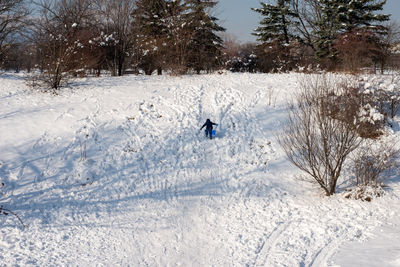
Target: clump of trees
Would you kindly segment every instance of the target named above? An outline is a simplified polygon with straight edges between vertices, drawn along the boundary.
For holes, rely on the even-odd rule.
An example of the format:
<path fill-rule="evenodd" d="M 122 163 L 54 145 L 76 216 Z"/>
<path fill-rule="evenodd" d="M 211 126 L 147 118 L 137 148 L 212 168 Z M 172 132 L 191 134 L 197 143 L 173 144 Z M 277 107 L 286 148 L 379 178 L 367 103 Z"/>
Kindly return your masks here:
<path fill-rule="evenodd" d="M 18 67 L 14 61 L 16 61 L 19 59 L 14 57 L 13 52 L 20 47 L 19 41 L 20 37 L 20 33 L 25 25 L 24 21 L 26 17 L 29 13 L 24 4 L 24 0 L 2 0 L 0 3 L 0 67 L 6 63 L 11 66 L 13 66 L 17 69 Z"/>
<path fill-rule="evenodd" d="M 161 74 L 165 71 L 175 74 L 210 72 L 223 67 L 222 39 L 218 34 L 226 30 L 218 24 L 218 19 L 211 13 L 218 1 L 206 0 L 93 0 L 36 0 L 30 5 L 34 11 L 30 17 L 20 11 L 25 2 L 20 1 L 3 1 L 11 6 L 7 9 L 0 6 L 1 13 L 6 12 L 12 23 L 6 22 L 7 27 L 0 27 L 0 63 L 6 64 L 4 49 L 12 46 L 11 37 L 22 32 L 24 37 L 19 39 L 25 46 L 21 50 L 29 51 L 30 65 L 34 65 L 40 72 L 36 80 L 56 90 L 72 77 L 92 73 L 99 75 L 101 71 L 106 71 L 113 75 L 120 76 L 128 72 L 137 74 L 141 72 L 150 75 L 156 71 Z M 22 61 L 16 53 L 7 53 L 16 61 Z M 20 26 L 29 20 L 23 31 Z M 9 51 L 17 51 L 15 47 Z M 3 17 L 0 13 L 0 23 Z"/>
<path fill-rule="evenodd" d="M 261 3 L 261 7 L 252 9 L 261 14 L 263 18 L 254 34 L 258 37 L 260 57 L 269 58 L 270 65 L 264 65 L 264 71 L 278 70 L 290 70 L 297 66 L 304 66 L 312 63 L 315 67 L 331 70 L 341 70 L 354 72 L 366 67 L 373 67 L 383 71 L 388 61 L 391 45 L 394 41 L 393 25 L 383 24 L 389 20 L 390 15 L 380 14 L 386 1 L 364 0 L 276 0 L 271 4 Z"/>
<path fill-rule="evenodd" d="M 248 72 L 253 73 L 258 71 L 258 58 L 256 52 L 257 48 L 255 44 L 250 43 L 240 44 L 236 39 L 236 38 L 230 35 L 223 35 L 223 42 L 224 46 L 222 50 L 223 56 L 223 60 L 225 65 L 225 69 L 234 72 Z"/>

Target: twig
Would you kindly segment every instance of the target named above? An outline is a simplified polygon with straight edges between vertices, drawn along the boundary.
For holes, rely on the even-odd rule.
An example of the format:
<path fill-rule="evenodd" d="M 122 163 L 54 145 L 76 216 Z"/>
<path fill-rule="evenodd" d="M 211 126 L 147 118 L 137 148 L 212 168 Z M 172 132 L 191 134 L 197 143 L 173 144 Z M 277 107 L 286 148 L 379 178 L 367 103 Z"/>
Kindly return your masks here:
<path fill-rule="evenodd" d="M 2 207 L 4 206 L 0 206 L 0 215 L 6 215 L 6 216 L 10 214 L 14 215 L 20 222 L 23 227 L 24 231 L 26 227 L 22 220 L 17 214 L 10 210 L 5 208 Z"/>

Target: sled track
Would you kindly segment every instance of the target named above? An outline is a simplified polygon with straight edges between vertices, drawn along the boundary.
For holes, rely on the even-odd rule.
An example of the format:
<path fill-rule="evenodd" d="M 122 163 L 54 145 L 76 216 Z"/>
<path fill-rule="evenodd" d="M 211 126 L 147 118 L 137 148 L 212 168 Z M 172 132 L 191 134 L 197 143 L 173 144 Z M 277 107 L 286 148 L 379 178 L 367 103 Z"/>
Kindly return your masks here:
<path fill-rule="evenodd" d="M 281 239 L 282 234 L 291 226 L 291 222 L 286 222 L 288 223 L 282 223 L 281 225 L 274 229 L 272 233 L 264 240 L 255 253 L 257 255 L 254 263 L 253 266 L 274 266 L 274 262 L 271 262 L 271 255 L 270 257 L 271 250 L 273 250 Z"/>

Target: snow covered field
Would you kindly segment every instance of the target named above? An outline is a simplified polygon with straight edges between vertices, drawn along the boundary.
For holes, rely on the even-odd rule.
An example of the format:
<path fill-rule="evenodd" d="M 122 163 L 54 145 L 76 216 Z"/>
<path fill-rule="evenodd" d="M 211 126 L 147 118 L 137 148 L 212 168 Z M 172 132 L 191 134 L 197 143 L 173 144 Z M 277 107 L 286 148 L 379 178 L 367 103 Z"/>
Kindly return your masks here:
<path fill-rule="evenodd" d="M 295 179 L 301 173 L 290 165 L 275 139 L 285 118 L 285 106 L 296 90 L 300 74 L 232 74 L 174 77 L 138 76 L 91 78 L 77 80 L 70 87 L 62 89 L 58 96 L 31 90 L 26 86 L 22 76 L 4 73 L 0 78 L 0 179 L 5 185 L 0 191 L 0 204 L 16 212 L 28 227 L 24 231 L 15 217 L 0 216 L 0 266 L 288 266 L 400 266 L 400 179 L 389 181 L 386 195 L 369 203 L 346 199 L 340 194 L 327 198 L 313 185 Z M 207 118 L 219 124 L 216 137 L 208 141 L 199 129 Z M 342 189 L 349 184 L 341 183 L 338 187 Z"/>

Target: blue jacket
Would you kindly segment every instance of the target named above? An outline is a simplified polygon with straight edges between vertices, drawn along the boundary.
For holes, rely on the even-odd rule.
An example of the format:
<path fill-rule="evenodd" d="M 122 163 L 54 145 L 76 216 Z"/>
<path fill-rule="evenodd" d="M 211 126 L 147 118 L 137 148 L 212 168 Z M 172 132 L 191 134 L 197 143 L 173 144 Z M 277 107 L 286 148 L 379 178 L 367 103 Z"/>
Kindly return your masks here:
<path fill-rule="evenodd" d="M 206 130 L 211 130 L 213 129 L 213 125 L 218 125 L 218 124 L 211 122 L 208 118 L 205 123 L 201 128 L 200 130 L 204 128 L 205 126 L 206 128 Z"/>

